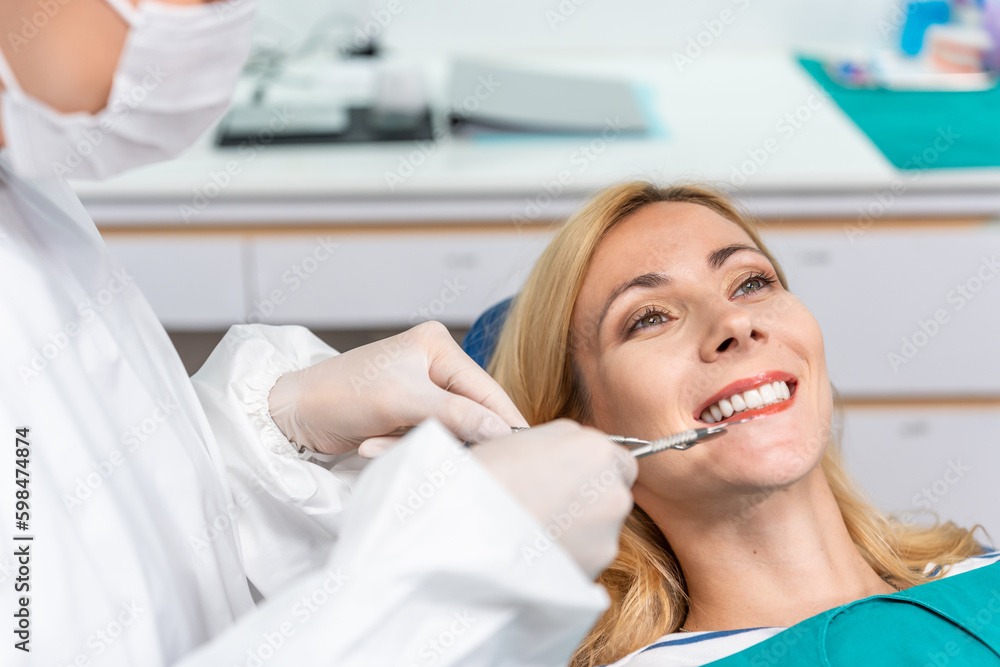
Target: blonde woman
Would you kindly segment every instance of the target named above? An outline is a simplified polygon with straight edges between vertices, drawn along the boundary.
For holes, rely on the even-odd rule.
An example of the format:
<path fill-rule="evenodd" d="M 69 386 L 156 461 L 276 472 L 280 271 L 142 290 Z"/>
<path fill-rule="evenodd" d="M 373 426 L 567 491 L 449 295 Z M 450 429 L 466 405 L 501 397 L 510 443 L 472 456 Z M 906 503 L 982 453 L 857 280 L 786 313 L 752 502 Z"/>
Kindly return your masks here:
<path fill-rule="evenodd" d="M 878 512 L 848 478 L 830 436 L 834 404 L 819 326 L 806 307 L 790 293 L 780 267 L 761 241 L 752 220 L 722 194 L 697 186 L 657 187 L 640 181 L 606 189 L 563 226 L 540 260 L 514 304 L 489 368 L 531 425 L 566 416 L 607 432 L 653 439 L 710 422 L 754 418 L 713 441 L 691 449 L 643 459 L 633 492 L 636 505 L 623 530 L 619 556 L 600 578 L 612 603 L 574 655 L 573 667 L 600 665 L 700 665 L 733 654 L 823 611 L 872 595 L 887 594 L 998 561 L 1000 553 L 986 552 L 970 531 L 950 522 L 930 528 L 902 524 Z"/>

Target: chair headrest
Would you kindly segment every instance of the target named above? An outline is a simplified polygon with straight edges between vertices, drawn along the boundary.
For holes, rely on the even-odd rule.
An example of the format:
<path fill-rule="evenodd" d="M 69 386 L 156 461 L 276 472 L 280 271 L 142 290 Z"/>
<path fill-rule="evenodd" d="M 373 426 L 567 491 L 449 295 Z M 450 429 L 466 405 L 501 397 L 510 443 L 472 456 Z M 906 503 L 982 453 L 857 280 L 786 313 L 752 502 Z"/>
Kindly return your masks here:
<path fill-rule="evenodd" d="M 487 367 L 495 349 L 499 335 L 512 302 L 513 296 L 500 302 L 487 309 L 473 324 L 462 342 L 462 347 L 465 352 L 484 369 Z"/>

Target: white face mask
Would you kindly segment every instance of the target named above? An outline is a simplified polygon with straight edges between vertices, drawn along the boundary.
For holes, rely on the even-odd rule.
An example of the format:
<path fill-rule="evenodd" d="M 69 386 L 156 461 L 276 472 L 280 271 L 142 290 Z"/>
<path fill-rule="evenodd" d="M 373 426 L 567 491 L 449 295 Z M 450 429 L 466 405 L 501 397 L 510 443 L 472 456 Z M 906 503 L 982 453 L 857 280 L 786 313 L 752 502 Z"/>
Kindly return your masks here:
<path fill-rule="evenodd" d="M 136 9 L 126 0 L 106 0 L 131 27 L 118 63 L 106 108 L 94 115 L 85 112 L 63 114 L 24 93 L 0 50 L 0 77 L 7 89 L 0 102 L 7 155 L 15 172 L 25 178 L 59 177 L 79 179 L 103 179 L 142 165 L 170 159 L 192 144 L 226 110 L 249 49 L 256 0 L 231 0 L 187 6 L 177 6 L 145 0 Z"/>

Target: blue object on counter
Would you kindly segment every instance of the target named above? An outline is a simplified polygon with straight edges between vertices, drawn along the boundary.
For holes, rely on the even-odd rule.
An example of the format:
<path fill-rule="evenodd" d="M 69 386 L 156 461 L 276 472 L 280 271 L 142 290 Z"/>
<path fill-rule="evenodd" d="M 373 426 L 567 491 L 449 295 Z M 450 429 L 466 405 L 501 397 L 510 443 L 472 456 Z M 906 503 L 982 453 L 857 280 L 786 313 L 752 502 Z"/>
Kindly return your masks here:
<path fill-rule="evenodd" d="M 906 18 L 901 37 L 901 47 L 903 52 L 912 56 L 917 55 L 922 49 L 925 33 L 931 25 L 948 23 L 950 19 L 950 8 L 949 3 L 943 0 L 906 0 Z"/>

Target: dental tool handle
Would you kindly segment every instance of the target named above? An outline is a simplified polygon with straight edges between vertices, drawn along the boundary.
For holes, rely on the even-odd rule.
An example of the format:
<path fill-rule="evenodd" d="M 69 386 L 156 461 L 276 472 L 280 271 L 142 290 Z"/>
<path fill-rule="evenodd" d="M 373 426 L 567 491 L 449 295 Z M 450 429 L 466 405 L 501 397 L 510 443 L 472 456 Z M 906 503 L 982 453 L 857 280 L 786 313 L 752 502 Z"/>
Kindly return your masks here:
<path fill-rule="evenodd" d="M 608 438 L 617 444 L 629 447 L 633 447 L 649 445 L 650 441 L 637 438 L 617 435 L 609 435 Z"/>
<path fill-rule="evenodd" d="M 699 439 L 699 429 L 692 429 L 664 438 L 651 442 L 644 446 L 635 448 L 631 450 L 631 454 L 636 458 L 640 458 L 669 449 L 681 448 L 685 449 Z"/>
<path fill-rule="evenodd" d="M 653 441 L 647 445 L 630 450 L 631 454 L 636 458 L 640 458 L 670 449 L 686 450 L 699 442 L 719 436 L 726 433 L 726 429 L 720 425 L 704 428 L 692 429 L 664 438 Z"/>

